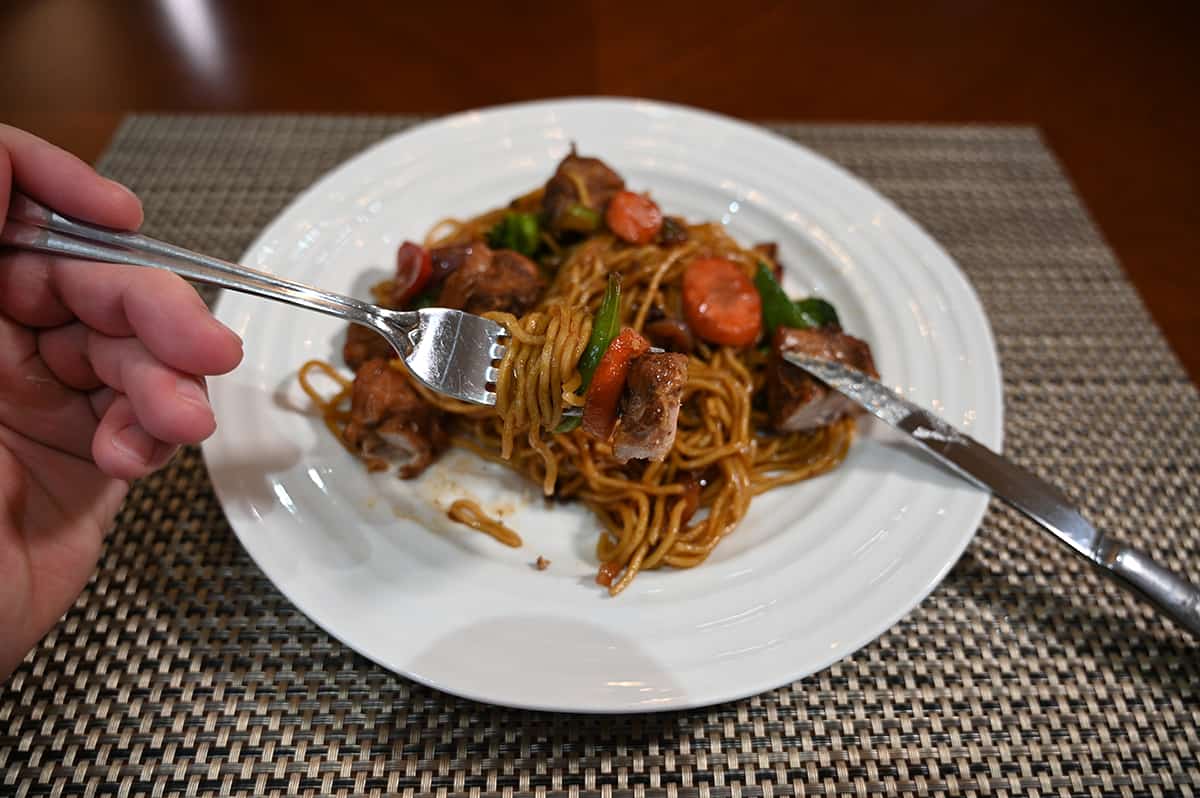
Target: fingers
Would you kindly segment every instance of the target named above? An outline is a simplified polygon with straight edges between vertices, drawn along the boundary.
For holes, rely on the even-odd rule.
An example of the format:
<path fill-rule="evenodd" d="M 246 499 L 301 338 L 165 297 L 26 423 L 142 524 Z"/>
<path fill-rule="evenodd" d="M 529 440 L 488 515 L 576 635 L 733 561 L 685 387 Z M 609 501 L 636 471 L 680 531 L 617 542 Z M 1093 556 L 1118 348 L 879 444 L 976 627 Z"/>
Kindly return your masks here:
<path fill-rule="evenodd" d="M 131 191 L 117 183 L 100 176 L 88 165 L 73 155 L 33 135 L 0 123 L 0 211 L 7 210 L 10 185 L 14 185 L 35 199 L 64 214 L 110 227 L 133 230 L 140 226 L 143 217 L 141 203 Z"/>
<path fill-rule="evenodd" d="M 90 391 L 101 386 L 101 381 L 92 366 L 87 352 L 89 333 L 88 328 L 81 324 L 76 323 L 41 332 L 37 337 L 38 353 L 51 372 L 66 386 L 79 391 Z"/>
<path fill-rule="evenodd" d="M 64 324 L 73 319 L 74 315 L 59 298 L 53 284 L 51 268 L 54 259 L 50 256 L 29 252 L 13 252 L 0 255 L 0 313 L 24 325 L 32 327 L 50 327 Z"/>
<path fill-rule="evenodd" d="M 92 458 L 102 471 L 116 479 L 133 480 L 143 477 L 164 466 L 174 453 L 176 447 L 157 439 L 143 428 L 139 422 L 132 403 L 128 397 L 117 395 L 109 404 L 100 421 L 93 439 Z"/>
<path fill-rule="evenodd" d="M 0 313 L 30 327 L 55 327 L 66 323 L 74 316 L 111 337 L 138 335 L 156 356 L 177 369 L 200 374 L 218 374 L 232 370 L 241 359 L 240 339 L 213 319 L 192 288 L 176 276 L 143 268 L 100 265 L 29 253 L 6 254 L 0 264 Z M 0 226 L 8 206 L 12 186 L 65 214 L 112 227 L 134 229 L 143 221 L 140 201 L 126 189 L 102 177 L 73 155 L 18 129 L 0 123 Z"/>
<path fill-rule="evenodd" d="M 63 448 L 58 431 L 64 414 L 89 428 L 93 458 L 104 471 L 123 480 L 143 476 L 167 462 L 176 444 L 197 442 L 211 434 L 215 426 L 202 376 L 230 372 L 242 359 L 241 339 L 214 319 L 193 289 L 177 276 L 147 269 L 96 264 L 24 252 L 0 256 L 0 320 L 43 331 L 36 337 L 41 371 L 13 383 L 22 389 L 14 406 L 26 414 L 50 444 Z M 76 157 L 25 132 L 0 124 L 0 226 L 13 188 L 68 216 L 115 228 L 135 229 L 142 223 L 142 204 L 128 189 L 102 177 Z M 24 394 L 57 390 L 58 404 Z M 80 405 L 66 414 L 64 402 Z M 52 423 L 56 407 L 60 411 L 58 427 Z"/>
<path fill-rule="evenodd" d="M 24 325 L 41 328 L 59 326 L 75 318 L 111 337 L 139 336 L 156 356 L 175 368 L 197 374 L 214 375 L 229 372 L 241 361 L 242 345 L 239 337 L 215 319 L 193 288 L 176 275 L 146 268 L 94 263 L 36 253 L 23 252 L 0 255 L 0 313 Z"/>
<path fill-rule="evenodd" d="M 106 386 L 94 391 L 88 394 L 88 398 L 95 416 L 97 420 L 101 419 L 107 413 L 108 409 L 119 395 L 112 389 Z"/>
<path fill-rule="evenodd" d="M 194 374 L 211 375 L 227 373 L 237 366 L 242 356 L 242 344 L 239 337 L 215 319 L 193 288 L 175 274 L 144 268 L 98 264 L 58 258 L 52 265 L 54 288 L 64 304 L 89 326 L 110 337 L 137 336 L 156 357 L 174 368 Z"/>
<path fill-rule="evenodd" d="M 95 374 L 103 383 L 127 397 L 141 429 L 158 440 L 170 443 L 196 443 L 208 437 L 215 429 L 215 420 L 202 378 L 172 368 L 159 361 L 139 340 L 132 338 L 111 338 L 94 333 L 89 334 L 87 344 L 88 359 Z"/>

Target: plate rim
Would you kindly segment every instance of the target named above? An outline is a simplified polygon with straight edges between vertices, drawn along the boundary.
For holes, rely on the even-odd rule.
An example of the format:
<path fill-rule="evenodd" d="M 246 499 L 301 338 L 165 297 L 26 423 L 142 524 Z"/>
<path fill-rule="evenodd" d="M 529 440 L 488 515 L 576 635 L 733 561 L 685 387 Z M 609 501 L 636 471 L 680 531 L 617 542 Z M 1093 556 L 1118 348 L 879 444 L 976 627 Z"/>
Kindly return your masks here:
<path fill-rule="evenodd" d="M 562 108 L 566 106 L 617 106 L 626 111 L 645 110 L 696 117 L 755 136 L 765 136 L 805 157 L 812 159 L 876 201 L 917 234 L 919 247 L 932 252 L 950 267 L 945 276 L 952 277 L 955 290 L 962 292 L 973 302 L 980 335 L 978 346 L 989 354 L 985 381 L 994 388 L 995 412 L 991 428 L 977 429 L 975 436 L 994 439 L 996 449 L 1002 452 L 1004 433 L 1004 385 L 999 354 L 991 321 L 974 285 L 955 259 L 922 225 L 877 188 L 827 156 L 766 126 L 771 122 L 756 123 L 695 106 L 633 97 L 609 96 L 568 96 L 490 105 L 426 119 L 380 138 L 332 166 L 297 194 L 268 221 L 242 253 L 239 262 L 243 263 L 269 239 L 280 222 L 324 190 L 344 172 L 391 145 L 395 140 L 425 130 L 508 113 Z M 214 493 L 239 544 L 261 573 L 284 598 L 314 624 L 350 650 L 390 672 L 446 694 L 486 704 L 528 710 L 593 715 L 662 713 L 713 706 L 767 692 L 824 670 L 876 640 L 922 604 L 940 586 L 976 536 L 991 499 L 983 493 L 970 513 L 970 530 L 923 589 L 915 599 L 904 602 L 882 622 L 864 631 L 821 665 L 781 681 L 772 679 L 746 687 L 712 690 L 697 701 L 685 696 L 680 702 L 662 706 L 631 706 L 565 705 L 555 702 L 507 702 L 474 690 L 447 686 L 434 676 L 394 667 L 356 646 L 329 625 L 319 622 L 302 602 L 270 576 L 260 559 L 248 548 L 225 508 L 222 491 L 213 479 Z M 218 436 L 213 435 L 200 446 L 207 468 Z M 213 312 L 220 316 L 219 298 Z"/>

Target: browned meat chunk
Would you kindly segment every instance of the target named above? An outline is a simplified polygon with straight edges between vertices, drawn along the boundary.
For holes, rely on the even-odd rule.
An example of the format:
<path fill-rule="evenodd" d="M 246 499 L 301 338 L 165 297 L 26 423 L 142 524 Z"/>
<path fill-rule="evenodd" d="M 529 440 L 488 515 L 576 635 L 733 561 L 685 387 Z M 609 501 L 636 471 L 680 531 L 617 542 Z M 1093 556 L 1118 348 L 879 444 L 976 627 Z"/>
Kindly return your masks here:
<path fill-rule="evenodd" d="M 778 246 L 776 242 L 761 242 L 754 245 L 753 250 L 761 254 L 775 262 L 778 258 Z"/>
<path fill-rule="evenodd" d="M 685 322 L 671 318 L 662 318 L 647 323 L 644 329 L 644 333 L 653 346 L 672 352 L 690 353 L 694 346 L 694 337 L 690 329 Z"/>
<path fill-rule="evenodd" d="M 840 394 L 783 359 L 783 352 L 791 351 L 826 360 L 836 361 L 874 377 L 878 376 L 869 347 L 864 341 L 834 330 L 826 329 L 803 330 L 781 327 L 776 330 L 767 370 L 767 389 L 769 413 L 772 424 L 778 431 L 797 431 L 815 429 L 827 425 L 848 414 L 860 412 L 856 405 Z"/>
<path fill-rule="evenodd" d="M 451 274 L 469 261 L 478 261 L 489 262 L 492 256 L 492 251 L 486 244 L 480 241 L 470 243 L 453 245 L 431 249 L 432 272 L 429 285 L 439 285 Z"/>
<path fill-rule="evenodd" d="M 660 229 L 658 237 L 658 242 L 661 246 L 670 247 L 687 242 L 690 238 L 690 234 L 684 221 L 680 218 L 668 216 L 664 218 L 662 227 Z"/>
<path fill-rule="evenodd" d="M 447 441 L 439 413 L 424 402 L 402 373 L 390 367 L 386 359 L 372 359 L 363 363 L 356 372 L 351 399 L 351 418 L 343 432 L 343 440 L 353 449 L 362 455 L 370 470 L 384 470 L 392 461 L 397 463 L 399 477 L 406 479 L 419 475 L 445 446 Z"/>
<path fill-rule="evenodd" d="M 624 189 L 624 181 L 619 175 L 599 159 L 578 156 L 573 149 L 559 164 L 555 173 L 546 184 L 543 200 L 543 210 L 546 227 L 553 232 L 560 232 L 570 228 L 569 210 L 577 203 L 602 215 L 608 203 L 615 194 Z"/>
<path fill-rule="evenodd" d="M 682 395 L 687 379 L 687 356 L 676 353 L 646 353 L 632 362 L 621 402 L 621 418 L 615 434 L 613 445 L 614 457 L 621 462 L 637 459 L 663 460 L 673 445 Z"/>
<path fill-rule="evenodd" d="M 381 335 L 370 328 L 357 324 L 351 324 L 348 329 L 343 351 L 343 357 L 348 367 L 355 370 L 368 360 L 380 358 L 385 359 L 393 359 L 397 356 L 393 348 Z"/>
<path fill-rule="evenodd" d="M 467 257 L 446 279 L 438 303 L 444 307 L 460 309 L 473 314 L 480 314 L 492 311 L 507 312 L 519 316 L 534 306 L 544 287 L 544 282 L 535 263 L 511 250 L 490 251 L 478 244 L 481 249 Z M 480 254 L 486 249 L 488 257 Z"/>
<path fill-rule="evenodd" d="M 782 265 L 778 257 L 778 245 L 774 242 L 763 242 L 755 245 L 753 249 L 767 258 L 773 274 L 777 282 L 783 281 L 783 272 Z"/>

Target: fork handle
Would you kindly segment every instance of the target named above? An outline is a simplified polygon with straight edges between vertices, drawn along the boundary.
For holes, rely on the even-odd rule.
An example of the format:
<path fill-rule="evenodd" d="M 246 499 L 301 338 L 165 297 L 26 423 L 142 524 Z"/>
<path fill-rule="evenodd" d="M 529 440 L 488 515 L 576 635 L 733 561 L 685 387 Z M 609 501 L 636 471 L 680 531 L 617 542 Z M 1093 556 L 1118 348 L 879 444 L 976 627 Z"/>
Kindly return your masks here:
<path fill-rule="evenodd" d="M 140 266 L 168 270 L 187 279 L 316 311 L 387 332 L 390 325 L 417 326 L 417 315 L 390 311 L 357 299 L 242 266 L 139 234 L 113 230 L 73 220 L 14 192 L 9 215 L 0 232 L 0 244 L 21 249 L 115 264 Z"/>

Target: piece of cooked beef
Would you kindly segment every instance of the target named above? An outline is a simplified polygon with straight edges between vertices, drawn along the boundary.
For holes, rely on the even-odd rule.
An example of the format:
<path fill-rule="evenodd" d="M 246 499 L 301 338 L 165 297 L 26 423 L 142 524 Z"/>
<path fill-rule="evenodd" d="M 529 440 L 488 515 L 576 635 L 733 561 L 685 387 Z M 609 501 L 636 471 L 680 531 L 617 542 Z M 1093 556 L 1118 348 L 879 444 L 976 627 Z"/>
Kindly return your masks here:
<path fill-rule="evenodd" d="M 403 374 L 389 366 L 387 359 L 372 359 L 363 363 L 356 372 L 351 396 L 351 419 L 343 431 L 343 440 L 353 449 L 362 455 L 370 470 L 384 470 L 391 461 L 396 463 L 398 476 L 405 479 L 419 475 L 445 446 L 447 440 L 439 412 L 425 403 Z"/>
<path fill-rule="evenodd" d="M 769 260 L 772 272 L 777 282 L 782 282 L 783 276 L 783 269 L 778 257 L 778 245 L 774 242 L 762 242 L 754 245 L 753 250 L 762 254 Z"/>
<path fill-rule="evenodd" d="M 395 351 L 383 336 L 369 327 L 357 324 L 350 324 L 347 331 L 346 339 L 343 349 L 343 358 L 349 368 L 356 370 L 367 360 L 381 358 L 386 360 L 397 357 Z"/>
<path fill-rule="evenodd" d="M 685 243 L 691 238 L 685 222 L 681 218 L 668 216 L 664 218 L 663 223 L 658 235 L 658 243 L 662 246 L 669 247 Z"/>
<path fill-rule="evenodd" d="M 661 460 L 665 458 L 675 440 L 677 420 L 688 371 L 687 356 L 676 353 L 647 353 L 632 361 L 621 402 L 620 422 L 614 435 L 613 450 L 615 459 L 623 463 L 633 459 Z"/>
<path fill-rule="evenodd" d="M 595 211 L 602 216 L 609 202 L 616 193 L 624 189 L 624 180 L 600 159 L 578 156 L 573 150 L 560 162 L 554 174 L 546 184 L 543 199 L 543 212 L 545 225 L 552 232 L 561 232 L 569 227 L 568 217 L 571 206 L 578 204 Z"/>
<path fill-rule="evenodd" d="M 444 307 L 459 309 L 475 315 L 493 311 L 506 312 L 519 316 L 534 306 L 545 286 L 537 266 L 531 260 L 512 250 L 489 250 L 489 257 L 482 257 L 475 253 L 465 259 L 446 279 L 439 298 L 439 304 Z"/>
<path fill-rule="evenodd" d="M 429 286 L 435 286 L 440 284 L 451 274 L 469 261 L 480 261 L 489 262 L 492 256 L 492 251 L 483 241 L 476 241 L 469 243 L 452 245 L 430 249 L 432 270 Z"/>
<path fill-rule="evenodd" d="M 644 335 L 648 338 L 653 346 L 669 351 L 687 354 L 691 352 L 694 346 L 694 336 L 686 323 L 680 320 L 668 317 L 662 317 L 646 324 L 643 330 Z"/>
<path fill-rule="evenodd" d="M 801 431 L 825 426 L 848 414 L 861 412 L 853 402 L 782 358 L 784 353 L 789 351 L 825 360 L 840 362 L 875 378 L 879 378 L 868 344 L 858 338 L 830 329 L 799 329 L 780 327 L 776 331 L 767 368 L 767 393 L 769 414 L 772 425 L 779 431 Z"/>
<path fill-rule="evenodd" d="M 753 246 L 753 250 L 764 255 L 773 261 L 778 260 L 778 244 L 775 242 L 759 242 Z"/>

